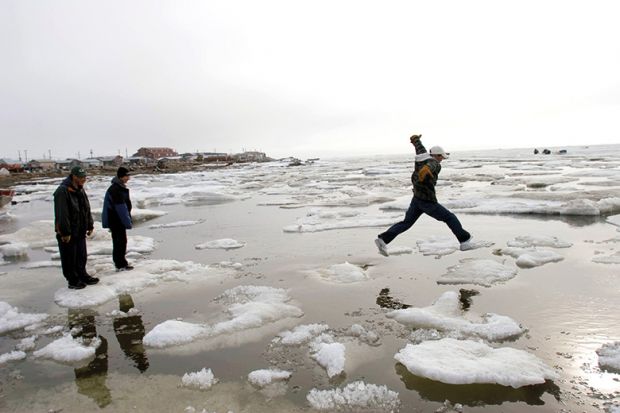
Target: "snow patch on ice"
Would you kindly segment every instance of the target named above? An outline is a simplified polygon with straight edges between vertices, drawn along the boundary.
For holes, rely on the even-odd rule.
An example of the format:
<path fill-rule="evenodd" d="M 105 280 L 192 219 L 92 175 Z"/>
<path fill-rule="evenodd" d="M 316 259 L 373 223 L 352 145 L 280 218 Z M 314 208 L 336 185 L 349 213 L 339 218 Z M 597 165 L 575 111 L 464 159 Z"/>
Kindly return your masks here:
<path fill-rule="evenodd" d="M 328 411 L 338 410 L 359 411 L 388 412 L 396 411 L 400 405 L 399 394 L 390 390 L 384 385 L 381 386 L 372 384 L 368 384 L 362 381 L 357 381 L 347 385 L 343 388 L 339 388 L 330 390 L 324 390 L 312 389 L 307 396 L 308 401 L 314 409 Z"/>
<path fill-rule="evenodd" d="M 459 264 L 448 268 L 448 272 L 442 275 L 437 282 L 439 284 L 477 284 L 485 287 L 489 287 L 497 283 L 504 282 L 516 276 L 518 270 L 514 267 L 505 265 L 496 261 L 487 259 L 462 259 Z"/>
<path fill-rule="evenodd" d="M 454 384 L 493 383 L 516 388 L 528 385 L 541 384 L 548 380 L 558 379 L 558 375 L 540 359 L 533 355 L 524 351 L 511 348 L 493 348 L 483 343 L 469 340 L 457 340 L 450 338 L 446 338 L 436 341 L 428 341 L 415 345 L 408 344 L 396 354 L 394 358 L 403 364 L 413 374 L 445 383 Z"/>
<path fill-rule="evenodd" d="M 301 325 L 297 326 L 292 330 L 287 330 L 278 334 L 278 337 L 272 341 L 279 342 L 285 345 L 300 345 L 309 341 L 313 338 L 329 329 L 329 326 L 325 324 L 308 324 L 306 325 Z"/>
<path fill-rule="evenodd" d="M 435 329 L 442 331 L 455 332 L 461 335 L 479 337 L 491 341 L 496 341 L 518 336 L 525 331 L 519 324 L 509 317 L 490 313 L 485 314 L 473 320 L 467 319 L 461 309 L 458 292 L 449 291 L 442 294 L 431 306 L 422 308 L 411 308 L 395 310 L 386 314 L 387 317 L 407 326 L 415 328 Z"/>

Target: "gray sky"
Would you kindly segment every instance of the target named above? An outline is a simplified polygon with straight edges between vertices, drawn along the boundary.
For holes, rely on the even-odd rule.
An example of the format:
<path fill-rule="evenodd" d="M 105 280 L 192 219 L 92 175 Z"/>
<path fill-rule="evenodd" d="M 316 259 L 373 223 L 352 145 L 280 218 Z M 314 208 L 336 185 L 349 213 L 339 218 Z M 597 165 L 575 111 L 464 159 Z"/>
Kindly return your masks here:
<path fill-rule="evenodd" d="M 140 146 L 169 146 L 181 151 L 234 151 L 260 149 L 273 156 L 325 156 L 339 154 L 401 153 L 411 150 L 408 138 L 412 133 L 423 133 L 426 145 L 441 144 L 449 151 L 484 148 L 620 143 L 620 1 L 523 0 L 515 1 L 362 1 L 278 1 L 38 0 L 0 0 L 0 156 L 17 158 L 17 150 L 28 150 L 29 159 L 51 151 L 53 157 L 86 156 L 91 149 L 98 155 L 133 152 Z"/>

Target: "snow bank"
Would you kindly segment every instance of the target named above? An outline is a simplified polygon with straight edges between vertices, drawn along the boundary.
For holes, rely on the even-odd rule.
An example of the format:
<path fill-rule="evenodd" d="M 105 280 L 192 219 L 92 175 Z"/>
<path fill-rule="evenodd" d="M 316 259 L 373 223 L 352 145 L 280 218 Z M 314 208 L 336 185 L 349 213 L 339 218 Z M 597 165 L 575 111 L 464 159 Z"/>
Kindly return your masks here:
<path fill-rule="evenodd" d="M 362 381 L 356 381 L 342 388 L 330 390 L 322 390 L 312 389 L 307 396 L 308 401 L 314 409 L 321 410 L 344 410 L 357 411 L 392 412 L 398 409 L 400 402 L 398 393 L 390 390 L 385 386 L 380 386 L 372 384 L 367 384 Z"/>
<path fill-rule="evenodd" d="M 61 338 L 56 340 L 39 350 L 33 353 L 34 357 L 44 359 L 48 359 L 62 363 L 71 363 L 69 364 L 79 363 L 94 358 L 97 347 L 101 344 L 100 338 L 94 338 L 88 345 L 84 345 L 83 338 L 73 338 L 70 334 L 66 334 Z"/>
<path fill-rule="evenodd" d="M 307 342 L 318 335 L 329 329 L 329 326 L 325 324 L 310 324 L 306 325 L 300 325 L 295 327 L 292 331 L 290 330 L 285 331 L 278 334 L 278 338 L 274 339 L 274 341 L 278 341 L 285 345 L 299 345 Z"/>
<path fill-rule="evenodd" d="M 599 359 L 599 364 L 602 368 L 611 370 L 620 371 L 620 341 L 615 342 L 606 344 L 596 351 L 598 355 Z"/>
<path fill-rule="evenodd" d="M 387 313 L 386 316 L 402 324 L 415 328 L 436 329 L 442 331 L 456 332 L 461 335 L 479 337 L 491 341 L 501 340 L 521 335 L 525 330 L 511 318 L 491 313 L 485 314 L 475 320 L 466 319 L 464 313 L 460 308 L 459 294 L 451 290 L 442 294 L 431 306 L 422 308 L 410 308 L 397 310 Z"/>
<path fill-rule="evenodd" d="M 184 387 L 200 389 L 201 390 L 207 390 L 211 388 L 218 380 L 214 376 L 210 369 L 203 368 L 201 371 L 188 373 L 184 374 L 182 378 L 182 384 Z"/>
<path fill-rule="evenodd" d="M 408 344 L 396 354 L 394 358 L 403 364 L 413 374 L 445 383 L 454 384 L 493 383 L 516 388 L 528 385 L 541 384 L 548 380 L 558 379 L 558 375 L 549 367 L 537 357 L 524 351 L 511 348 L 493 348 L 481 342 L 456 340 L 451 338 L 445 338 L 437 341 L 428 341 L 415 345 Z"/>
<path fill-rule="evenodd" d="M 226 238 L 224 239 L 220 239 L 207 242 L 200 244 L 195 245 L 195 248 L 200 250 L 201 249 L 236 249 L 244 247 L 246 243 L 231 239 Z"/>
<path fill-rule="evenodd" d="M 253 371 L 248 375 L 248 381 L 252 384 L 258 387 L 264 387 L 276 381 L 282 381 L 287 380 L 291 377 L 292 373 L 290 372 L 277 369 L 262 369 Z"/>
<path fill-rule="evenodd" d="M 42 322 L 44 320 L 48 317 L 48 314 L 24 313 L 20 313 L 17 308 L 10 306 L 7 302 L 0 301 L 0 334 L 19 329 Z"/>
<path fill-rule="evenodd" d="M 493 260 L 483 259 L 462 259 L 459 264 L 448 268 L 448 273 L 442 275 L 437 282 L 439 284 L 475 284 L 488 287 L 500 282 L 504 282 L 516 276 L 517 272 L 516 268 L 499 263 Z"/>

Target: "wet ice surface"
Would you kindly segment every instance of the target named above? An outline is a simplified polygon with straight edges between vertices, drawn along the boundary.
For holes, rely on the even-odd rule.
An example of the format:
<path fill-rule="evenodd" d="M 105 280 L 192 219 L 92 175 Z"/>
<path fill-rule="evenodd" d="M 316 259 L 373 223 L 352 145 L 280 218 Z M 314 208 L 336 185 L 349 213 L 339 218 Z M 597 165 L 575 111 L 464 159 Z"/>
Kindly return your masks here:
<path fill-rule="evenodd" d="M 286 412 L 327 410 L 354 411 L 456 411 L 497 411 L 579 412 L 613 411 L 619 403 L 617 356 L 619 299 L 618 295 L 620 188 L 620 149 L 573 148 L 567 156 L 534 156 L 520 151 L 455 155 L 443 164 L 437 196 L 474 236 L 478 248 L 462 253 L 448 227 L 425 216 L 389 246 L 390 257 L 379 256 L 373 242 L 377 234 L 401 219 L 410 202 L 411 156 L 321 161 L 294 169 L 278 162 L 180 174 L 137 175 L 129 182 L 136 209 L 136 226 L 129 233 L 129 258 L 136 270 L 116 273 L 112 264 L 110 234 L 98 225 L 89 243 L 89 272 L 102 282 L 78 291 L 68 290 L 62 277 L 53 229 L 51 196 L 59 179 L 18 186 L 17 204 L 2 212 L 0 223 L 0 411 L 131 411 Z M 86 187 L 98 216 L 109 179 L 93 177 Z M 213 240 L 215 248 L 195 249 Z"/>

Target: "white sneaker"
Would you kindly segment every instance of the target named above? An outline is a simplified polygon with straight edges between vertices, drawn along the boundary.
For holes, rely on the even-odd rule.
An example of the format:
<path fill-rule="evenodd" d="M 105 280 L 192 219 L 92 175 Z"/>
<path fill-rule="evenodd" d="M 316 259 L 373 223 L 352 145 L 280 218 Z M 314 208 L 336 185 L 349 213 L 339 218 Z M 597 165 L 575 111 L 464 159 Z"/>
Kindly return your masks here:
<path fill-rule="evenodd" d="M 375 241 L 375 243 L 378 248 L 380 254 L 384 256 L 388 257 L 389 255 L 387 248 L 387 244 L 380 238 L 376 238 Z"/>
<path fill-rule="evenodd" d="M 473 236 L 470 236 L 469 239 L 461 243 L 460 244 L 460 249 L 461 251 L 465 251 L 470 250 L 475 248 L 475 246 L 472 241 L 473 240 Z"/>

